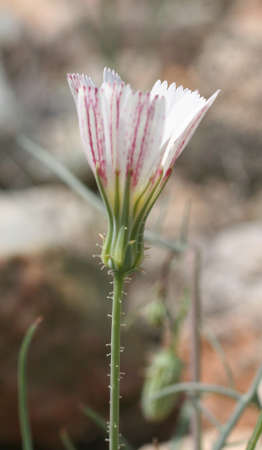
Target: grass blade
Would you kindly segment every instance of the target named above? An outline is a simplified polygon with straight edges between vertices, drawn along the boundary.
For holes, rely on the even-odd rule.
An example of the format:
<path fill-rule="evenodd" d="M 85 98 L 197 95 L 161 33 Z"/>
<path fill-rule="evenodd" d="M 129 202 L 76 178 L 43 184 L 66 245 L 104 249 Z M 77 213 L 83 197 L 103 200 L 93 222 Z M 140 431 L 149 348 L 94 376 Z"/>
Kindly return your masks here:
<path fill-rule="evenodd" d="M 262 433 L 262 411 L 259 416 L 255 427 L 252 435 L 247 445 L 246 450 L 254 450 L 259 439 Z"/>
<path fill-rule="evenodd" d="M 84 414 L 90 419 L 101 429 L 106 433 L 107 433 L 107 424 L 103 417 L 95 411 L 89 407 L 85 405 L 81 405 L 81 409 Z M 133 450 L 133 448 L 126 440 L 121 434 L 120 436 L 120 442 L 122 446 L 128 450 Z"/>
<path fill-rule="evenodd" d="M 18 137 L 17 142 L 20 147 L 27 152 L 37 159 L 43 164 L 47 167 L 53 172 L 73 191 L 94 207 L 100 211 L 104 211 L 104 207 L 99 197 L 95 194 L 89 189 L 64 165 L 60 162 L 50 153 L 39 145 L 34 142 L 30 139 L 22 135 Z"/>
<path fill-rule="evenodd" d="M 27 401 L 27 391 L 26 376 L 27 356 L 30 345 L 35 332 L 38 326 L 42 319 L 38 318 L 28 329 L 22 342 L 21 348 L 19 353 L 18 362 L 18 397 L 19 419 L 22 438 L 22 446 L 23 450 L 32 450 L 33 448 L 31 430 L 28 412 Z"/>
<path fill-rule="evenodd" d="M 76 450 L 76 449 L 66 429 L 62 429 L 64 430 L 61 430 L 60 435 L 61 440 L 66 450 Z"/>
<path fill-rule="evenodd" d="M 107 432 L 107 424 L 105 420 L 104 420 L 102 416 L 89 407 L 85 405 L 81 405 L 81 409 L 85 416 L 92 420 L 100 429 L 101 429 L 106 432 Z"/>

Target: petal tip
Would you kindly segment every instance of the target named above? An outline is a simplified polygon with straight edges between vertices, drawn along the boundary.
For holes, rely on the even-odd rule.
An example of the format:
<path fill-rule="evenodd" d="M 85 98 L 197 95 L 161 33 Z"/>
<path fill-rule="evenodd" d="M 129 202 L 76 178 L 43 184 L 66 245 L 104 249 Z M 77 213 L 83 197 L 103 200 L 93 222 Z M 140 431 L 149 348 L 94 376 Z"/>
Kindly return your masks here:
<path fill-rule="evenodd" d="M 122 83 L 122 80 L 118 73 L 112 69 L 105 67 L 103 73 L 103 82 L 109 83 L 111 84 L 115 82 L 118 84 Z"/>

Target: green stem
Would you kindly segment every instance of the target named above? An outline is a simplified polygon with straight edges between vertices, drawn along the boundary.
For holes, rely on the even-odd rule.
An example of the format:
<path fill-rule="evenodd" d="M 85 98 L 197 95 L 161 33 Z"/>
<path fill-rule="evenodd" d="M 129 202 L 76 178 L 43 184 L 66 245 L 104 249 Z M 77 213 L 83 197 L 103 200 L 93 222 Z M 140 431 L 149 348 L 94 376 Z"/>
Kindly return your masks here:
<path fill-rule="evenodd" d="M 157 392 L 159 393 L 154 394 L 153 398 L 159 398 L 174 394 L 175 393 L 183 392 L 196 393 L 201 393 L 205 394 L 212 393 L 229 397 L 236 400 L 241 400 L 242 396 L 240 393 L 230 388 L 218 385 L 207 384 L 203 383 L 191 382 L 184 382 L 180 383 L 166 387 Z"/>
<path fill-rule="evenodd" d="M 120 383 L 120 332 L 122 292 L 124 278 L 124 274 L 118 272 L 114 272 L 114 286 L 113 303 L 112 314 L 111 337 L 111 355 L 110 378 L 110 417 L 109 434 L 110 450 L 119 450 L 119 405 Z"/>

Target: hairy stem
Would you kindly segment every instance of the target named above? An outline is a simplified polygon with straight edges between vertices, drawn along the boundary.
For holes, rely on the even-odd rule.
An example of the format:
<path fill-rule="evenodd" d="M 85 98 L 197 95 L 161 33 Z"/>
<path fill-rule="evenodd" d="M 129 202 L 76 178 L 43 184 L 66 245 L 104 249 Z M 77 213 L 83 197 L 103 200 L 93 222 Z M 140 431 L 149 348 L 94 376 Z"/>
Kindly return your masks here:
<path fill-rule="evenodd" d="M 112 314 L 111 337 L 111 354 L 110 377 L 110 417 L 109 434 L 110 450 L 119 450 L 119 405 L 120 383 L 120 331 L 122 292 L 124 279 L 124 275 L 118 272 L 114 272 L 114 286 L 113 303 Z"/>

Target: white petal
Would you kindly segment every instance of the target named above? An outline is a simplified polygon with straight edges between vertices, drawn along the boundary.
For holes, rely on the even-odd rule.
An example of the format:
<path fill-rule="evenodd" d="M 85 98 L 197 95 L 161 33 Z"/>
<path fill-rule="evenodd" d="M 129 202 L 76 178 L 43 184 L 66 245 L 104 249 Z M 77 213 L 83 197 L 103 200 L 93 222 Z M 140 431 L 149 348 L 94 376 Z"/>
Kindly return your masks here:
<path fill-rule="evenodd" d="M 205 105 L 206 101 L 205 99 L 201 97 L 197 91 L 192 92 L 192 91 L 178 87 L 174 92 L 170 92 L 168 100 L 168 109 L 164 135 L 163 142 L 164 143 L 174 135 L 174 130 L 178 136 L 184 128 L 184 124 L 187 119 L 191 117 L 192 113 L 200 108 Z"/>
<path fill-rule="evenodd" d="M 141 156 L 138 168 L 138 173 L 137 186 L 138 190 L 145 184 L 160 166 L 161 161 L 162 157 L 161 148 L 161 143 L 163 136 L 165 118 L 166 110 L 166 102 L 164 97 L 159 97 L 154 99 L 151 105 L 152 110 L 150 112 L 149 118 L 150 120 L 147 127 L 143 144 L 143 154 L 141 151 Z"/>
<path fill-rule="evenodd" d="M 153 86 L 151 92 L 152 99 L 155 95 L 164 96 L 166 100 L 166 107 L 167 115 L 169 114 L 171 109 L 174 105 L 176 103 L 180 100 L 180 98 L 184 96 L 187 91 L 192 92 L 186 89 L 185 90 L 182 86 L 176 87 L 176 83 L 172 83 L 168 88 L 168 84 L 167 81 L 161 82 L 159 79 Z"/>
<path fill-rule="evenodd" d="M 105 140 L 103 115 L 101 105 L 101 98 L 98 89 L 84 86 L 80 88 L 78 96 L 77 107 L 80 127 L 80 131 L 85 151 L 90 165 L 93 171 L 95 172 L 98 164 L 100 173 L 106 182 L 107 178 L 107 172 L 106 174 L 107 163 L 105 155 Z"/>
<path fill-rule="evenodd" d="M 121 166 L 121 171 L 126 177 L 126 170 L 130 168 L 133 172 L 132 179 L 134 185 L 147 183 L 148 179 L 152 174 L 151 172 L 160 159 L 160 147 L 162 138 L 165 108 L 165 98 L 155 98 L 151 101 L 149 93 L 143 94 L 140 92 L 130 94 L 123 110 L 120 121 L 119 138 L 119 148 L 121 148 L 120 162 Z"/>
<path fill-rule="evenodd" d="M 130 92 L 121 111 L 119 133 L 118 137 L 119 159 L 120 170 L 123 177 L 126 177 L 127 167 L 130 169 L 134 167 L 136 156 L 137 158 L 137 150 L 141 137 L 141 127 L 143 130 L 143 125 L 145 122 L 146 106 L 146 102 L 148 102 L 148 96 L 147 96 L 141 92 Z"/>
<path fill-rule="evenodd" d="M 169 140 L 173 133 L 174 127 L 178 130 L 178 134 L 182 123 L 183 124 L 186 117 L 191 113 L 193 109 L 197 108 L 205 103 L 205 99 L 200 97 L 198 91 L 190 91 L 189 89 L 185 89 L 181 86 L 177 87 L 175 83 L 172 83 L 169 87 L 165 80 L 162 84 L 159 79 L 154 85 L 151 91 L 151 97 L 157 94 L 157 95 L 164 96 L 166 100 L 166 115 L 165 130 L 163 135 L 163 139 L 162 146 Z"/>
<path fill-rule="evenodd" d="M 192 107 L 192 103 L 191 106 L 192 111 L 183 115 L 184 119 L 183 123 L 180 123 L 178 129 L 177 129 L 175 125 L 175 129 L 172 136 L 167 144 L 162 162 L 165 172 L 169 168 L 173 166 L 176 160 L 182 152 L 187 144 L 206 113 L 215 100 L 217 96 L 220 91 L 216 91 L 208 100 L 199 99 L 201 100 L 194 99 Z"/>
<path fill-rule="evenodd" d="M 124 85 L 124 83 L 118 84 L 113 84 L 103 83 L 99 91 L 101 102 L 101 109 L 103 117 L 105 140 L 105 157 L 108 164 L 108 170 L 113 174 L 113 170 L 120 169 L 121 149 L 119 145 L 120 122 L 123 112 L 124 107 L 128 97 L 131 93 L 131 89 L 129 85 Z"/>

